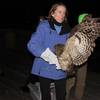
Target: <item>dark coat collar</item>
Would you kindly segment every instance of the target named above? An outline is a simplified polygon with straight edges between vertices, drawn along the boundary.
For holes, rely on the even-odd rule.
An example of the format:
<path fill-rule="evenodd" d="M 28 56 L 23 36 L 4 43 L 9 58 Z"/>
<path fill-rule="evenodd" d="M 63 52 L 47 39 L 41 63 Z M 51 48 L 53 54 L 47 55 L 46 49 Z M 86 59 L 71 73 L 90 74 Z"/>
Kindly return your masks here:
<path fill-rule="evenodd" d="M 71 30 L 71 29 L 67 22 L 65 23 L 61 23 L 62 27 L 60 34 L 61 35 L 69 33 Z M 54 30 L 56 30 L 54 26 L 55 23 L 57 26 L 56 22 L 53 22 L 55 21 L 51 18 L 52 19 L 48 19 L 49 24 L 51 29 Z M 57 23 L 60 24 L 58 26 L 61 24 Z"/>

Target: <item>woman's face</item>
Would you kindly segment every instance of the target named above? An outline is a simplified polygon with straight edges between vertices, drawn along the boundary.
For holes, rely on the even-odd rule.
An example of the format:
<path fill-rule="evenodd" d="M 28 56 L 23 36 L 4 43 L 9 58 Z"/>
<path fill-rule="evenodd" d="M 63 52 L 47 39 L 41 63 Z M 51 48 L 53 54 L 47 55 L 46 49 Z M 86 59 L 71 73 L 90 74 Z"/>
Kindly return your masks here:
<path fill-rule="evenodd" d="M 58 6 L 54 12 L 53 11 L 52 15 L 57 22 L 62 23 L 64 21 L 66 13 L 66 8 L 63 6 Z"/>

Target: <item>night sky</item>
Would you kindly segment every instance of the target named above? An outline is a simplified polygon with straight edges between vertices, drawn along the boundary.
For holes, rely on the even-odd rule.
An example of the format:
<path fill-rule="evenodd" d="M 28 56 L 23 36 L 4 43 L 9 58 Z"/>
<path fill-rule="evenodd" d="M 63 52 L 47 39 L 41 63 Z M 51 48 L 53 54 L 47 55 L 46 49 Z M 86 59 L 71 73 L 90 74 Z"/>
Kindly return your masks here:
<path fill-rule="evenodd" d="M 28 2 L 30 1 L 24 2 L 9 2 L 3 3 L 3 6 L 1 3 L 0 10 L 0 25 L 1 29 L 3 27 L 11 27 L 16 28 L 14 27 L 21 28 L 27 28 L 31 29 L 33 25 L 37 22 L 38 18 L 38 16 L 45 15 L 43 16 L 47 16 L 48 14 L 48 12 L 50 8 L 53 3 L 61 1 L 65 3 L 69 11 L 69 24 L 71 24 L 71 26 L 75 26 L 73 25 L 77 24 L 77 17 L 80 13 L 87 12 L 93 14 L 94 17 L 99 17 L 99 15 L 100 15 L 98 11 L 99 7 L 99 5 L 98 0 L 82 0 L 84 1 L 80 0 L 33 0 L 33 2 Z"/>

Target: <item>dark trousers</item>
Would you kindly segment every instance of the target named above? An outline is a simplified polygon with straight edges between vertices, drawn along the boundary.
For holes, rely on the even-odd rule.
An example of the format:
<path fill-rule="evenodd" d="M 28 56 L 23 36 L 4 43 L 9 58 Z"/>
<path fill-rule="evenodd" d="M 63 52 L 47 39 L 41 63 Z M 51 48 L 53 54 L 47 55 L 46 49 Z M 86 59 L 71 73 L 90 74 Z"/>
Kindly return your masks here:
<path fill-rule="evenodd" d="M 66 96 L 66 79 L 54 80 L 53 80 L 46 78 L 41 77 L 39 78 L 40 80 L 40 86 L 42 98 L 42 100 L 51 100 L 50 87 L 50 83 L 53 82 L 54 82 L 55 86 L 56 98 L 56 100 L 65 100 Z"/>

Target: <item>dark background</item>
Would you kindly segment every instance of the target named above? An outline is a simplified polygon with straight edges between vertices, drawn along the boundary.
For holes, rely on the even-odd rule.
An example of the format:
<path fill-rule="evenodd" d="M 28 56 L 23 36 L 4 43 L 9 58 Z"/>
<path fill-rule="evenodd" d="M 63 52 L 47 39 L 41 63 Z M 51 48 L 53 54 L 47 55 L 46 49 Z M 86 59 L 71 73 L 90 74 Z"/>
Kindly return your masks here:
<path fill-rule="evenodd" d="M 26 1 L 28 2 L 23 1 L 17 2 L 16 1 L 10 2 L 8 1 L 0 3 L 0 53 L 1 69 L 11 68 L 20 72 L 25 73 L 29 73 L 31 69 L 33 59 L 35 58 L 28 52 L 27 47 L 27 43 L 33 31 L 35 31 L 35 29 L 38 23 L 39 17 L 40 16 L 47 16 L 51 6 L 53 3 L 58 2 L 60 1 L 65 3 L 68 9 L 69 13 L 69 15 L 68 20 L 71 27 L 72 27 L 77 24 L 77 18 L 79 14 L 87 12 L 87 13 L 91 13 L 93 16 L 94 17 L 100 17 L 99 8 L 100 8 L 99 1 L 97 0 L 33 0 L 32 2 Z M 99 50 L 100 52 L 100 47 L 99 43 L 100 43 L 99 37 L 96 41 L 96 46 L 94 50 L 94 51 L 90 57 L 88 62 L 89 64 L 88 71 L 100 72 L 100 60 L 99 62 L 100 55 Z"/>

